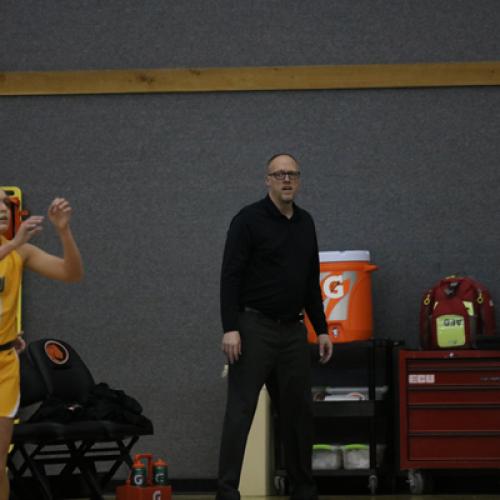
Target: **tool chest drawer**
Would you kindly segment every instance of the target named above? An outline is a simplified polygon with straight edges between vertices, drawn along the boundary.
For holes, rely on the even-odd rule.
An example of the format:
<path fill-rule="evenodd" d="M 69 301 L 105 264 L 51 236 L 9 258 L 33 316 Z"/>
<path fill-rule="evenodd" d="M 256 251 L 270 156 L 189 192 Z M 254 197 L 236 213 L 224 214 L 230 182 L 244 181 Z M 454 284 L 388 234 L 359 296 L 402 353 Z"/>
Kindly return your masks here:
<path fill-rule="evenodd" d="M 469 431 L 473 432 L 488 431 L 498 431 L 500 436 L 500 404 L 498 408 L 491 408 L 478 405 L 466 407 L 446 407 L 444 405 L 434 407 L 426 406 L 416 407 L 410 406 L 408 414 L 408 426 L 409 432 L 439 432 L 443 431 L 458 432 L 462 432 Z"/>
<path fill-rule="evenodd" d="M 479 386 L 463 387 L 464 386 L 451 387 L 446 389 L 434 387 L 430 388 L 417 388 L 411 385 L 408 389 L 408 404 L 413 406 L 431 404 L 451 405 L 462 404 L 475 404 L 500 405 L 500 387 L 483 387 Z"/>
<path fill-rule="evenodd" d="M 489 467 L 497 467 L 500 460 L 500 434 L 496 436 L 484 435 L 483 436 L 463 435 L 428 435 L 412 436 L 409 442 L 409 448 L 408 457 L 409 461 L 423 461 L 434 462 L 434 465 L 440 468 L 451 468 L 458 465 L 464 468 L 474 468 L 474 466 Z M 483 463 L 486 461 L 496 462 L 497 466 L 493 463 Z M 474 461 L 481 461 L 481 464 L 474 464 Z"/>
<path fill-rule="evenodd" d="M 429 361 L 425 360 L 408 360 L 407 367 L 408 385 L 414 387 L 421 387 L 446 388 L 450 386 L 496 387 L 500 387 L 500 360 L 496 361 L 487 359 L 483 360 L 479 359 L 467 360 L 454 357 L 447 357 L 440 361 L 436 360 Z"/>

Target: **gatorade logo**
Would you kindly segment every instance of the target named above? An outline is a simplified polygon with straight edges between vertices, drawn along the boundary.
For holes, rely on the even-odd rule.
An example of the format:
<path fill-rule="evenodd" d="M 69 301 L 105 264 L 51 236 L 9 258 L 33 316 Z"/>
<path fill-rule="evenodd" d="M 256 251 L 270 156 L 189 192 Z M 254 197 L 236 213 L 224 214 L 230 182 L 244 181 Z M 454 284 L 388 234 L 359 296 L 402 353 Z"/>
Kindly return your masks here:
<path fill-rule="evenodd" d="M 323 303 L 325 314 L 327 321 L 339 320 L 343 320 L 347 319 L 347 310 L 351 285 L 353 281 L 352 273 L 335 274 L 322 274 L 320 281 L 320 285 L 323 297 Z"/>
<path fill-rule="evenodd" d="M 44 348 L 46 354 L 49 359 L 55 364 L 62 365 L 68 362 L 69 358 L 69 354 L 67 348 L 60 343 L 56 341 L 50 340 L 45 343 Z"/>
<path fill-rule="evenodd" d="M 323 281 L 323 293 L 326 298 L 334 299 L 338 299 L 344 296 L 345 292 L 343 281 L 343 275 L 331 275 Z"/>
<path fill-rule="evenodd" d="M 154 492 L 152 496 L 152 500 L 161 500 L 162 498 L 162 494 L 160 490 L 158 490 Z"/>
<path fill-rule="evenodd" d="M 134 485 L 139 486 L 143 486 L 144 484 L 144 476 L 140 475 L 136 475 L 135 477 L 134 475 L 133 481 Z"/>

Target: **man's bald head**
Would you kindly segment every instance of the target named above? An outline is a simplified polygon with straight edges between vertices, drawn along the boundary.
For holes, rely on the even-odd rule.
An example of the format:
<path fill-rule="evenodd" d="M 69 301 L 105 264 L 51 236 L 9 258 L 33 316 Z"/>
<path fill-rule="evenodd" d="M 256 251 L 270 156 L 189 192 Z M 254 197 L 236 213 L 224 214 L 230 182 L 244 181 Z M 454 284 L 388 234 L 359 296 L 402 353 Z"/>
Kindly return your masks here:
<path fill-rule="evenodd" d="M 283 153 L 278 153 L 269 158 L 266 164 L 266 168 L 268 173 L 269 173 L 271 165 L 272 165 L 274 161 L 280 157 L 287 157 L 292 160 L 293 160 L 297 167 L 298 169 L 299 167 L 299 163 L 297 159 L 291 154 L 290 153 L 282 152 Z"/>

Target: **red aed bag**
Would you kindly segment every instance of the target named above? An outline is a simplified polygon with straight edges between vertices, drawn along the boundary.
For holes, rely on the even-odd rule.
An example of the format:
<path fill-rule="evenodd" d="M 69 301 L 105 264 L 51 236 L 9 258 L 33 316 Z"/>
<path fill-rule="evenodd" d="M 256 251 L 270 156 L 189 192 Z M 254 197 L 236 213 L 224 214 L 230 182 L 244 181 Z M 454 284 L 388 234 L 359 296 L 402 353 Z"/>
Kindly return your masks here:
<path fill-rule="evenodd" d="M 490 294 L 486 287 L 469 277 L 450 276 L 441 280 L 423 295 L 420 310 L 420 341 L 423 349 L 454 349 L 461 348 L 466 349 L 477 348 L 477 338 L 483 336 L 495 336 L 495 322 L 494 305 Z"/>

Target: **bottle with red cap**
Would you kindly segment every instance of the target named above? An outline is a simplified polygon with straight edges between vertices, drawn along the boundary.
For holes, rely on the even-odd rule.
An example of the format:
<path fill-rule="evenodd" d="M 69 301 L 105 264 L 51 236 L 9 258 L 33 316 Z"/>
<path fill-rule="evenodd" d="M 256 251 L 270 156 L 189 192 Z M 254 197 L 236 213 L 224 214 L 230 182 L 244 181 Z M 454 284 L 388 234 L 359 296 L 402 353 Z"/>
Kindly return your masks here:
<path fill-rule="evenodd" d="M 168 464 L 161 459 L 159 459 L 153 463 L 153 483 L 156 485 L 168 485 Z"/>
<path fill-rule="evenodd" d="M 133 465 L 132 464 L 131 481 L 132 485 L 135 486 L 142 487 L 146 485 L 147 476 L 147 472 L 145 464 L 136 456 Z"/>

